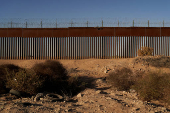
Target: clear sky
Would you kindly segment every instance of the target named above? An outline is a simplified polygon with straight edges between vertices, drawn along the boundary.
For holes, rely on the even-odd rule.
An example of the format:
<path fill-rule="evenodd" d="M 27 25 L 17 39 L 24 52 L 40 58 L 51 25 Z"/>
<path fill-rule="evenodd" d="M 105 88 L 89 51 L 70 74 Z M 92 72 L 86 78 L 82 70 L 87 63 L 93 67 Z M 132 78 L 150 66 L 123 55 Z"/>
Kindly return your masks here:
<path fill-rule="evenodd" d="M 66 19 L 79 18 L 133 18 L 143 18 L 147 19 L 151 18 L 158 19 L 169 19 L 170 17 L 170 0 L 0 0 L 0 18 L 47 18 L 51 19 L 62 18 Z"/>

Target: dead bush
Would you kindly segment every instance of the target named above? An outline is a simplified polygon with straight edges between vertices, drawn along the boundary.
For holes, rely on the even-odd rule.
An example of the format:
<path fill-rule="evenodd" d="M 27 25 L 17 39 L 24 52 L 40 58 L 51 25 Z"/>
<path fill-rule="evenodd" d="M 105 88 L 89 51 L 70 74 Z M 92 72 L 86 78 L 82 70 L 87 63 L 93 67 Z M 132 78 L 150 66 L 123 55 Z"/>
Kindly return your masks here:
<path fill-rule="evenodd" d="M 109 76 L 107 77 L 107 81 L 113 86 L 117 88 L 119 90 L 129 90 L 132 85 L 133 85 L 135 81 L 134 79 L 132 70 L 124 67 L 125 68 L 115 70 L 114 72 L 109 73 Z"/>
<path fill-rule="evenodd" d="M 8 73 L 8 70 L 7 72 L 6 79 L 7 77 L 6 87 L 14 89 L 19 91 L 25 93 L 32 95 L 38 93 L 43 86 L 44 80 L 39 78 L 41 77 L 40 76 L 36 74 L 33 70 L 20 69 L 18 72 Z"/>
<path fill-rule="evenodd" d="M 167 93 L 170 89 L 170 82 L 169 75 L 164 73 L 158 72 L 150 72 L 146 73 L 144 77 L 138 81 L 137 81 L 133 87 L 139 94 L 139 97 L 143 100 L 149 101 L 152 100 L 162 100 L 166 101 L 170 99 L 167 94 L 166 91 Z"/>
<path fill-rule="evenodd" d="M 43 91 L 54 92 L 61 93 L 61 91 L 66 89 L 67 85 L 68 76 L 67 73 L 66 69 L 65 69 L 61 63 L 57 61 L 48 60 L 43 63 L 39 63 L 34 65 L 32 68 L 38 76 L 39 74 L 40 76 L 40 78 L 44 80 L 44 86 L 42 90 Z"/>
<path fill-rule="evenodd" d="M 153 50 L 153 48 L 147 47 L 140 47 L 142 48 L 138 50 L 138 56 L 152 56 Z"/>
<path fill-rule="evenodd" d="M 8 91 L 8 89 L 6 87 L 6 78 L 7 72 L 10 73 L 12 73 L 14 70 L 14 72 L 18 72 L 20 68 L 20 67 L 17 66 L 12 64 L 2 64 L 4 65 L 0 65 L 0 91 L 1 89 L 0 93 L 4 93 Z"/>
<path fill-rule="evenodd" d="M 27 94 L 32 95 L 36 94 L 40 92 L 51 92 L 60 94 L 64 96 L 66 95 L 70 97 L 71 96 L 73 96 L 83 90 L 87 87 L 87 85 L 91 84 L 92 83 L 90 80 L 90 83 L 85 82 L 87 78 L 88 79 L 92 80 L 93 79 L 85 76 L 81 77 L 76 74 L 77 72 L 78 71 L 74 71 L 74 74 L 77 76 L 73 76 L 73 72 L 71 77 L 69 75 L 64 67 L 57 61 L 52 61 L 48 60 L 43 63 L 36 64 L 30 69 L 19 69 L 19 71 L 12 71 L 10 72 L 7 68 L 6 71 L 6 86 L 9 88 L 11 88 Z"/>
<path fill-rule="evenodd" d="M 1 74 L 0 78 L 1 80 L 5 80 L 6 78 L 6 73 L 7 75 L 6 68 L 8 72 L 8 73 L 12 73 L 13 71 L 16 72 L 20 70 L 18 69 L 22 69 L 20 67 L 12 64 L 2 64 L 4 65 L 0 65 L 0 74 Z"/>

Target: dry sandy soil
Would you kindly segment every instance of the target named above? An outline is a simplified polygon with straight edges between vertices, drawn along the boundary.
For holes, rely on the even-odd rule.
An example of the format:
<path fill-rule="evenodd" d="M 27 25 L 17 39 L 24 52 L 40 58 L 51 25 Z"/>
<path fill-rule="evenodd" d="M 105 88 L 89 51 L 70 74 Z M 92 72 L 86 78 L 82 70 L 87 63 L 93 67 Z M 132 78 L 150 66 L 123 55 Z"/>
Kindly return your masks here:
<path fill-rule="evenodd" d="M 135 71 L 139 71 L 158 70 L 160 69 L 165 72 L 170 72 L 169 68 L 165 68 L 155 67 L 138 62 L 134 63 L 134 58 L 130 58 L 126 59 L 95 59 L 73 60 L 59 60 L 67 70 L 73 68 L 80 71 L 76 73 L 72 73 L 84 77 L 85 82 L 92 81 L 96 83 L 95 87 L 87 88 L 81 92 L 77 95 L 73 97 L 68 101 L 64 101 L 48 102 L 42 100 L 36 102 L 31 98 L 17 98 L 10 94 L 4 94 L 0 96 L 0 112 L 5 113 L 52 113 L 65 112 L 92 113 L 94 112 L 99 113 L 105 112 L 108 113 L 155 113 L 170 112 L 169 106 L 163 107 L 161 103 L 157 101 L 145 102 L 138 99 L 137 93 L 133 89 L 129 92 L 123 91 L 118 91 L 114 88 L 110 87 L 103 78 L 107 76 L 112 71 L 118 68 L 124 67 L 128 67 Z M 24 68 L 31 68 L 35 64 L 40 62 L 44 62 L 46 60 L 0 60 L 0 64 L 14 64 Z M 107 67 L 108 73 L 104 73 Z"/>

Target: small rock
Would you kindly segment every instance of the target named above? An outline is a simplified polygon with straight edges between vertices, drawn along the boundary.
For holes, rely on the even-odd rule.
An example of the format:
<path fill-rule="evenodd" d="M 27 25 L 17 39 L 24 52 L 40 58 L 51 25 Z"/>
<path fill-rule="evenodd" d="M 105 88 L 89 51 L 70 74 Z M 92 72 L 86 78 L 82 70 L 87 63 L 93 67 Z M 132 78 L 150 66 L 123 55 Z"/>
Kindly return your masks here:
<path fill-rule="evenodd" d="M 108 70 L 104 70 L 104 73 L 108 73 Z"/>
<path fill-rule="evenodd" d="M 28 98 L 22 98 L 22 101 L 28 101 Z"/>
<path fill-rule="evenodd" d="M 82 94 L 80 92 L 77 96 L 78 98 L 82 97 Z"/>
<path fill-rule="evenodd" d="M 97 90 L 96 93 L 99 94 L 101 93 L 101 90 Z"/>
<path fill-rule="evenodd" d="M 60 108 L 60 105 L 55 105 L 55 107 Z"/>
<path fill-rule="evenodd" d="M 17 96 L 21 97 L 21 93 L 19 91 L 12 89 L 8 92 L 10 93 Z"/>
<path fill-rule="evenodd" d="M 161 108 L 163 109 L 161 110 L 166 111 L 166 108 L 164 107 Z"/>
<path fill-rule="evenodd" d="M 106 99 L 111 100 L 112 98 L 111 97 L 107 97 Z"/>
<path fill-rule="evenodd" d="M 124 94 L 127 94 L 127 92 L 125 91 L 121 92 Z"/>
<path fill-rule="evenodd" d="M 153 111 L 156 113 L 159 111 L 157 110 Z"/>
<path fill-rule="evenodd" d="M 115 96 L 115 93 L 110 93 L 110 95 Z"/>
<path fill-rule="evenodd" d="M 108 73 L 108 70 L 106 66 L 104 68 L 104 73 Z"/>
<path fill-rule="evenodd" d="M 102 79 L 98 79 L 97 78 L 96 83 L 102 83 L 104 81 Z"/>
<path fill-rule="evenodd" d="M 45 98 L 40 98 L 41 101 L 45 100 L 43 99 Z"/>
<path fill-rule="evenodd" d="M 130 93 L 134 93 L 137 92 L 133 89 L 130 89 L 129 91 Z"/>

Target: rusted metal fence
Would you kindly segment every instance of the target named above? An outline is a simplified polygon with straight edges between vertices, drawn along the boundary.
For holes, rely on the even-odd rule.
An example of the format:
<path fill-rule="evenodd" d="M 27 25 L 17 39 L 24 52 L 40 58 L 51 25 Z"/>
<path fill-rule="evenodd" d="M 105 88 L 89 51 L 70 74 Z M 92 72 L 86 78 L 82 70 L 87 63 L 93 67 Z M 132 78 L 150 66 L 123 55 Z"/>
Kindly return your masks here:
<path fill-rule="evenodd" d="M 170 31 L 170 27 L 96 27 L 98 28 L 90 27 L 85 27 L 81 28 L 0 28 L 0 59 L 38 59 L 36 60 L 44 59 L 82 59 L 91 58 L 100 59 L 123 58 L 132 58 L 138 56 L 137 50 L 144 46 L 151 47 L 154 49 L 153 55 L 162 55 L 169 56 L 169 49 Z"/>

